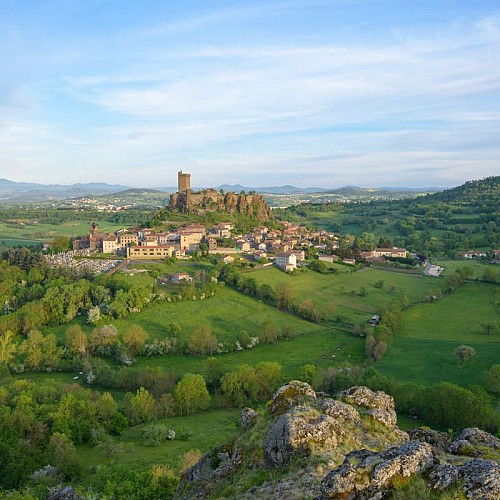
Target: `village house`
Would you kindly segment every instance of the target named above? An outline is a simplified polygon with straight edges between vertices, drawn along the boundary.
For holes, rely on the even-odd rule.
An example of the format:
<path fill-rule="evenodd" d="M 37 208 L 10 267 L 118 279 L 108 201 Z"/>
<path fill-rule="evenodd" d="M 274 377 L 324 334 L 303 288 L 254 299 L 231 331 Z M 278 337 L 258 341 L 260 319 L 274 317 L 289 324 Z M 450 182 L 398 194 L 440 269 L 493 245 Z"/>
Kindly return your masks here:
<path fill-rule="evenodd" d="M 171 257 L 174 251 L 174 247 L 170 246 L 128 246 L 127 249 L 127 258 L 134 259 L 162 259 Z"/>
<path fill-rule="evenodd" d="M 224 255 L 221 260 L 226 264 L 230 264 L 234 262 L 234 257 L 230 255 Z"/>
<path fill-rule="evenodd" d="M 182 282 L 191 282 L 194 280 L 193 279 L 188 273 L 184 272 L 179 272 L 171 276 L 170 281 L 171 283 L 178 284 Z"/>
<path fill-rule="evenodd" d="M 276 255 L 275 265 L 282 270 L 286 272 L 292 271 L 297 268 L 297 260 L 295 254 L 291 252 L 284 252 Z"/>
<path fill-rule="evenodd" d="M 254 259 L 257 260 L 261 259 L 266 259 L 267 257 L 267 253 L 264 251 L 260 250 L 256 250 L 254 253 Z"/>
<path fill-rule="evenodd" d="M 323 254 L 318 257 L 318 259 L 321 261 L 325 262 L 332 263 L 335 261 L 336 261 L 340 260 L 339 256 L 335 255 Z"/>
<path fill-rule="evenodd" d="M 407 250 L 403 248 L 394 247 L 392 248 L 377 248 L 370 252 L 363 252 L 362 255 L 366 260 L 375 259 L 379 259 L 383 257 L 404 258 L 407 256 Z"/>
<path fill-rule="evenodd" d="M 124 248 L 124 247 L 132 245 L 138 245 L 139 243 L 139 238 L 137 234 L 135 233 L 126 232 L 124 233 L 120 233 L 119 236 L 119 241 L 120 247 Z"/>
<path fill-rule="evenodd" d="M 151 247 L 158 246 L 158 239 L 156 234 L 149 234 L 151 235 L 146 235 L 140 242 L 141 247 L 142 246 Z"/>
<path fill-rule="evenodd" d="M 485 251 L 473 250 L 470 251 L 464 252 L 462 255 L 463 258 L 467 259 L 480 258 L 488 256 L 486 255 L 488 254 Z"/>
<path fill-rule="evenodd" d="M 115 235 L 111 234 L 110 234 L 102 240 L 102 252 L 105 253 L 112 254 L 110 253 L 115 253 L 120 247 L 118 240 Z"/>
<path fill-rule="evenodd" d="M 305 259 L 305 252 L 302 250 L 291 250 L 291 254 L 292 252 L 296 257 L 297 262 L 304 261 Z"/>

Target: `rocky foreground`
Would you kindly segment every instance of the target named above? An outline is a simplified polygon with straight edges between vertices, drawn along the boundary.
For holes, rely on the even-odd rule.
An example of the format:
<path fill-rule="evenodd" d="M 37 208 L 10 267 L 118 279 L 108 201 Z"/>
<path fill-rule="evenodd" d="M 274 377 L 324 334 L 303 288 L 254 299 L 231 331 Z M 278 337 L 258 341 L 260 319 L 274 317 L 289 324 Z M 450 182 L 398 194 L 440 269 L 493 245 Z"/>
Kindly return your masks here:
<path fill-rule="evenodd" d="M 381 392 L 374 392 L 363 386 L 353 387 L 338 394 L 335 399 L 319 396 L 307 383 L 292 381 L 279 389 L 266 409 L 260 412 L 245 407 L 241 417 L 241 433 L 234 443 L 205 454 L 196 464 L 185 472 L 176 495 L 177 499 L 219 498 L 309 499 L 322 500 L 326 499 L 443 498 L 500 499 L 500 439 L 477 428 L 467 428 L 455 437 L 423 427 L 412 430 L 409 434 L 398 428 L 393 397 Z"/>

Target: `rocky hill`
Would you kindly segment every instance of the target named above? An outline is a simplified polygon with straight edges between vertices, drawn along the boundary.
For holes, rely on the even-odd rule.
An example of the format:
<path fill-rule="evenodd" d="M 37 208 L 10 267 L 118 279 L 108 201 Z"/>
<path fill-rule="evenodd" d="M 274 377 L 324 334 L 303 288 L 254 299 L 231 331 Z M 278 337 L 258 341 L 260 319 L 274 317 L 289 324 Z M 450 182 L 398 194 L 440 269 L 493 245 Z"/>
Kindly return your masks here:
<path fill-rule="evenodd" d="M 331 398 L 318 394 L 305 382 L 292 381 L 279 389 L 265 410 L 257 411 L 246 407 L 242 412 L 240 436 L 233 442 L 207 453 L 192 467 L 185 472 L 176 494 L 177 499 L 227 498 L 250 499 L 377 499 L 463 498 L 491 500 L 500 498 L 500 439 L 476 428 L 465 429 L 455 436 L 421 427 L 407 433 L 398 429 L 393 397 L 381 392 L 374 392 L 363 386 L 353 387 Z"/>
<path fill-rule="evenodd" d="M 187 213 L 202 214 L 208 212 L 226 212 L 230 214 L 238 213 L 249 216 L 258 220 L 261 222 L 265 222 L 273 218 L 271 210 L 260 194 L 237 194 L 233 192 L 222 193 L 213 189 L 208 189 L 198 192 L 194 192 L 190 190 L 183 192 L 178 192 L 171 195 L 170 200 L 169 209 Z"/>

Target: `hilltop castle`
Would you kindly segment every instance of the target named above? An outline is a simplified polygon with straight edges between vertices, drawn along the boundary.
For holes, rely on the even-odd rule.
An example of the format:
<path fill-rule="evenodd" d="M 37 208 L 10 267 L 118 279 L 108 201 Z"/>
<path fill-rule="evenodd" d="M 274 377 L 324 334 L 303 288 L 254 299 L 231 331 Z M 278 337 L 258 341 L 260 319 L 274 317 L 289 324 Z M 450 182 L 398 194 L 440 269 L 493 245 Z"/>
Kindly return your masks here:
<path fill-rule="evenodd" d="M 246 194 L 242 193 L 238 194 L 231 192 L 225 193 L 211 188 L 196 192 L 191 191 L 191 174 L 178 171 L 178 191 L 170 196 L 169 209 L 189 213 L 203 213 L 209 211 L 224 211 L 230 213 L 240 213 L 253 217 L 262 222 L 266 221 L 273 218 L 273 214 L 261 195 L 255 194 Z"/>

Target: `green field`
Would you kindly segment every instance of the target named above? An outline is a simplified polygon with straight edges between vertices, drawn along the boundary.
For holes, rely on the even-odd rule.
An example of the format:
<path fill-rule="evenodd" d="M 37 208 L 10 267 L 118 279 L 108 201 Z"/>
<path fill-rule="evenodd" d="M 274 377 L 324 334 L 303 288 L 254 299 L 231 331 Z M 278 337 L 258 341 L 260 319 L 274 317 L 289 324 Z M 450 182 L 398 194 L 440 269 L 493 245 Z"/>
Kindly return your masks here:
<path fill-rule="evenodd" d="M 144 469 L 154 464 L 167 463 L 170 467 L 177 469 L 184 453 L 195 448 L 204 452 L 215 446 L 231 441 L 238 431 L 239 410 L 233 409 L 218 409 L 191 416 L 177 417 L 157 420 L 153 424 L 161 424 L 177 432 L 182 429 L 189 435 L 187 440 L 180 440 L 166 441 L 158 446 L 146 446 L 142 445 L 141 431 L 145 426 L 150 424 L 141 425 L 127 429 L 117 440 L 122 446 L 122 452 L 113 457 L 107 457 L 104 451 L 97 451 L 88 445 L 82 445 L 78 447 L 78 454 L 87 469 L 100 464 L 110 464 L 118 462 L 128 467 L 136 469 Z"/>
<path fill-rule="evenodd" d="M 478 259 L 462 259 L 458 260 L 434 259 L 432 261 L 433 264 L 438 265 L 445 268 L 442 274 L 443 278 L 444 277 L 448 276 L 457 270 L 466 267 L 472 269 L 473 273 L 474 273 L 471 277 L 472 279 L 477 278 L 481 278 L 485 270 L 486 269 L 491 267 L 498 270 L 498 266 Z"/>
<path fill-rule="evenodd" d="M 45 241 L 60 235 L 71 237 L 76 237 L 88 234 L 90 226 L 93 221 L 77 220 L 73 220 L 57 224 L 39 223 L 35 221 L 24 221 L 10 222 L 0 221 L 0 245 L 2 240 L 16 240 Z M 99 230 L 103 232 L 111 232 L 123 227 L 123 225 L 119 225 L 103 221 L 97 221 L 99 225 Z"/>
<path fill-rule="evenodd" d="M 299 272 L 291 275 L 282 272 L 275 267 L 246 272 L 245 276 L 255 278 L 259 284 L 267 283 L 274 288 L 281 283 L 289 284 L 294 292 L 294 302 L 299 303 L 307 299 L 312 299 L 323 314 L 327 316 L 327 304 L 331 302 L 337 305 L 335 314 L 345 321 L 352 323 L 364 323 L 375 313 L 391 301 L 397 299 L 401 293 L 405 294 L 411 302 L 423 300 L 424 296 L 431 293 L 438 296 L 444 281 L 435 278 L 394 272 L 369 268 L 351 272 L 345 266 L 341 266 L 344 272 L 323 275 L 312 271 Z M 382 289 L 374 286 L 377 281 L 384 281 Z M 366 296 L 360 296 L 361 287 L 365 288 Z"/>
<path fill-rule="evenodd" d="M 226 287 L 218 289 L 216 296 L 201 300 L 172 303 L 151 304 L 143 312 L 129 315 L 123 319 L 108 321 L 117 327 L 120 332 L 124 332 L 130 323 L 140 324 L 149 334 L 151 338 L 162 338 L 166 336 L 170 336 L 169 325 L 173 322 L 181 325 L 182 331 L 176 336 L 180 341 L 188 339 L 199 325 L 209 325 L 219 341 L 235 342 L 241 330 L 246 330 L 250 336 L 258 336 L 260 325 L 265 321 L 273 321 L 278 327 L 287 324 L 291 325 L 293 334 L 313 333 L 322 330 L 320 326 L 301 319 L 293 315 L 279 311 L 275 308 L 241 294 Z M 68 325 L 63 325 L 56 327 L 49 327 L 45 330 L 52 332 L 62 338 Z M 80 318 L 79 322 L 89 334 L 93 326 L 84 324 L 84 319 Z"/>
<path fill-rule="evenodd" d="M 400 381 L 410 381 L 426 385 L 444 381 L 448 381 L 464 386 L 471 384 L 484 385 L 484 373 L 493 364 L 500 363 L 500 334 L 487 335 L 482 331 L 481 323 L 488 321 L 500 321 L 500 316 L 493 305 L 493 293 L 497 286 L 482 284 L 464 284 L 451 295 L 431 303 L 418 305 L 405 311 L 400 333 L 395 336 L 383 360 L 376 365 L 377 370 L 384 374 L 393 376 Z M 462 370 L 453 350 L 461 344 L 471 345 L 477 353 Z"/>
<path fill-rule="evenodd" d="M 332 366 L 339 366 L 346 363 L 362 363 L 364 359 L 364 338 L 355 337 L 333 329 L 324 329 L 318 331 L 304 334 L 288 340 L 281 340 L 273 344 L 262 344 L 250 349 L 237 352 L 217 355 L 224 372 L 234 370 L 238 365 L 247 364 L 254 365 L 262 361 L 277 361 L 283 365 L 283 379 L 287 380 L 300 377 L 302 367 L 306 364 L 313 364 L 320 368 L 326 368 Z M 172 355 L 162 357 L 138 358 L 135 367 L 140 368 L 157 366 L 169 370 L 174 370 L 179 376 L 187 372 L 206 374 L 206 363 L 208 356 L 192 356 Z"/>

